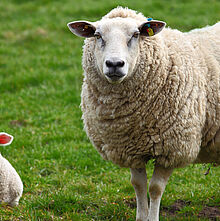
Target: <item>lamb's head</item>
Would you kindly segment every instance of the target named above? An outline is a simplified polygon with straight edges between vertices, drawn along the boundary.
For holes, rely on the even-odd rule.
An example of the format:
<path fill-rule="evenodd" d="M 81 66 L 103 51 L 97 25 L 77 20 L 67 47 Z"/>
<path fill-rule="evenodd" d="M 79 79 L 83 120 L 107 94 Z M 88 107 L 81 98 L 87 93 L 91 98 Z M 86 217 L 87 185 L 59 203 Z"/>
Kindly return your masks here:
<path fill-rule="evenodd" d="M 99 72 L 111 83 L 119 83 L 123 81 L 126 77 L 132 75 L 135 68 L 137 59 L 139 54 L 140 46 L 139 48 L 140 42 L 144 37 L 150 37 L 160 32 L 164 28 L 165 24 L 164 22 L 153 20 L 147 20 L 143 22 L 136 20 L 132 18 L 127 18 L 118 17 L 114 18 L 106 18 L 94 23 L 83 21 L 69 22 L 68 26 L 72 33 L 78 36 L 88 38 L 95 37 L 95 47 L 94 54 Z"/>

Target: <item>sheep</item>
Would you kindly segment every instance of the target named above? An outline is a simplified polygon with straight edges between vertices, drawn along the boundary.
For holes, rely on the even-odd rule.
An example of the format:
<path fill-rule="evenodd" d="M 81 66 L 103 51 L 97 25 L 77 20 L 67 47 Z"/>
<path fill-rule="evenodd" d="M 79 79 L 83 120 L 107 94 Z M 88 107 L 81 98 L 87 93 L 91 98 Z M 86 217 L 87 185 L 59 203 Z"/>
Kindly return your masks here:
<path fill-rule="evenodd" d="M 142 14 L 127 8 L 117 7 L 111 11 L 98 22 L 76 21 L 68 23 L 68 27 L 73 34 L 85 38 L 82 63 L 84 72 L 84 77 L 81 95 L 81 105 L 84 128 L 91 142 L 105 160 L 109 160 L 121 167 L 130 168 L 132 184 L 136 193 L 137 205 L 136 220 L 140 221 L 151 220 L 159 220 L 159 210 L 161 198 L 169 178 L 175 168 L 184 167 L 192 163 L 213 163 L 220 164 L 220 31 L 220 22 L 212 26 L 195 30 L 185 33 L 165 27 L 165 22 L 147 18 Z M 145 168 L 146 164 L 150 159 L 154 159 L 154 172 L 149 184 L 150 205 L 148 207 L 147 192 L 147 176 Z"/>
<path fill-rule="evenodd" d="M 20 197 L 22 196 L 23 188 L 23 184 L 19 176 L 16 171 L 6 158 L 5 159 L 0 153 L 0 203 L 5 203 L 13 207 L 18 205 Z M 14 137 L 1 131 L 0 136 L 0 146 L 4 146 L 8 145 L 12 142 L 13 138 Z"/>

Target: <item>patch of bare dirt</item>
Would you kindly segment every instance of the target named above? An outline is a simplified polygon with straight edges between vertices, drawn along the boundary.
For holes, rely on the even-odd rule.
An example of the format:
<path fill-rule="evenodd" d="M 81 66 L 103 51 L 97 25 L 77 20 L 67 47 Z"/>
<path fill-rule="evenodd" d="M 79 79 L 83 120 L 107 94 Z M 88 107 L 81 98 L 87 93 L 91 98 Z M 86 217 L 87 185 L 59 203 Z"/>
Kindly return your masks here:
<path fill-rule="evenodd" d="M 123 200 L 126 205 L 132 209 L 135 209 L 136 207 L 136 198 L 124 198 Z"/>
<path fill-rule="evenodd" d="M 22 119 L 18 120 L 14 120 L 10 121 L 10 125 L 16 127 L 25 127 L 27 125 L 27 121 Z"/>
<path fill-rule="evenodd" d="M 178 199 L 180 200 L 175 201 L 174 204 L 169 207 L 162 207 L 161 209 L 161 213 L 165 216 L 170 216 L 172 217 L 176 215 L 178 211 L 179 211 L 185 207 L 186 206 L 190 205 L 191 203 L 190 201 L 186 201 L 182 200 Z M 199 212 L 198 217 L 201 218 L 207 218 L 210 220 L 215 221 L 219 220 L 220 216 L 220 211 L 219 207 L 215 206 L 212 207 L 207 205 L 204 205 L 202 210 Z M 186 217 L 190 216 L 190 214 L 181 214 Z"/>
<path fill-rule="evenodd" d="M 162 206 L 161 209 L 161 213 L 166 216 L 175 216 L 177 212 L 184 208 L 186 206 L 190 205 L 191 203 L 190 201 L 186 201 L 179 199 L 177 200 L 173 203 L 174 204 L 168 207 Z M 187 217 L 187 214 L 186 215 Z"/>
<path fill-rule="evenodd" d="M 162 216 L 167 217 L 176 217 L 177 213 L 182 210 L 185 206 L 189 206 L 191 203 L 191 201 L 186 201 L 179 199 L 172 204 L 172 205 L 167 207 L 165 206 L 161 206 L 160 212 Z M 213 206 L 213 207 L 206 205 L 204 205 L 202 210 L 199 212 L 198 217 L 199 218 L 206 218 L 210 220 L 211 221 L 215 221 L 220 220 L 220 206 Z M 135 209 L 136 207 L 136 199 L 134 198 L 124 198 L 123 200 L 126 205 L 132 209 Z M 190 217 L 191 214 L 190 214 L 184 213 L 186 214 L 180 214 L 184 217 Z"/>
<path fill-rule="evenodd" d="M 220 209 L 217 207 L 216 206 L 212 207 L 208 206 L 204 206 L 202 210 L 200 211 L 198 216 L 202 218 L 204 217 L 205 218 L 209 218 L 211 220 L 215 221 L 220 220 Z"/>

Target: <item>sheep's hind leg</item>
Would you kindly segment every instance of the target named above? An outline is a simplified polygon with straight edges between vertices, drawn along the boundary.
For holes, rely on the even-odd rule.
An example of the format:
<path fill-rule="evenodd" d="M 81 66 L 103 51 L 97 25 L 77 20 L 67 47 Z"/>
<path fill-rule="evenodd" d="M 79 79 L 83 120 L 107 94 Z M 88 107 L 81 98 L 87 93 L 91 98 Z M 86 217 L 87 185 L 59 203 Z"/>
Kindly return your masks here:
<path fill-rule="evenodd" d="M 155 165 L 154 172 L 149 185 L 150 202 L 150 206 L 148 220 L 151 221 L 159 221 L 159 215 L 160 203 L 162 195 L 164 191 L 169 178 L 173 170 L 174 169 L 169 169 L 161 167 L 162 166 Z"/>
<path fill-rule="evenodd" d="M 136 195 L 137 206 L 136 219 L 138 221 L 146 221 L 147 219 L 148 213 L 148 209 L 147 190 L 147 176 L 145 168 L 135 169 L 130 168 L 131 174 L 131 182 L 134 188 Z"/>

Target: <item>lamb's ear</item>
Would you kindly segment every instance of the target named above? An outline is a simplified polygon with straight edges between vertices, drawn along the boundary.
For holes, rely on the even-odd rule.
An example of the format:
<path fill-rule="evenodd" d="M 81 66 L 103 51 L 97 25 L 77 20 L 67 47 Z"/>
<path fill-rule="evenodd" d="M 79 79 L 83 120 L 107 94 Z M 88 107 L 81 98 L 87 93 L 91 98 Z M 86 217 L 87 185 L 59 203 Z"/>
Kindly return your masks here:
<path fill-rule="evenodd" d="M 0 132 L 0 146 L 5 146 L 10 145 L 13 140 L 13 136 L 3 132 Z"/>
<path fill-rule="evenodd" d="M 86 21 L 74 21 L 76 22 L 71 22 L 67 24 L 68 27 L 72 33 L 80 37 L 84 37 L 86 38 L 93 37 L 96 30 L 96 28 L 90 23 Z"/>
<path fill-rule="evenodd" d="M 162 21 L 159 21 L 154 20 L 146 22 L 141 25 L 140 25 L 139 29 L 140 31 L 140 35 L 145 36 L 153 36 L 157 34 L 165 27 L 166 23 Z"/>

